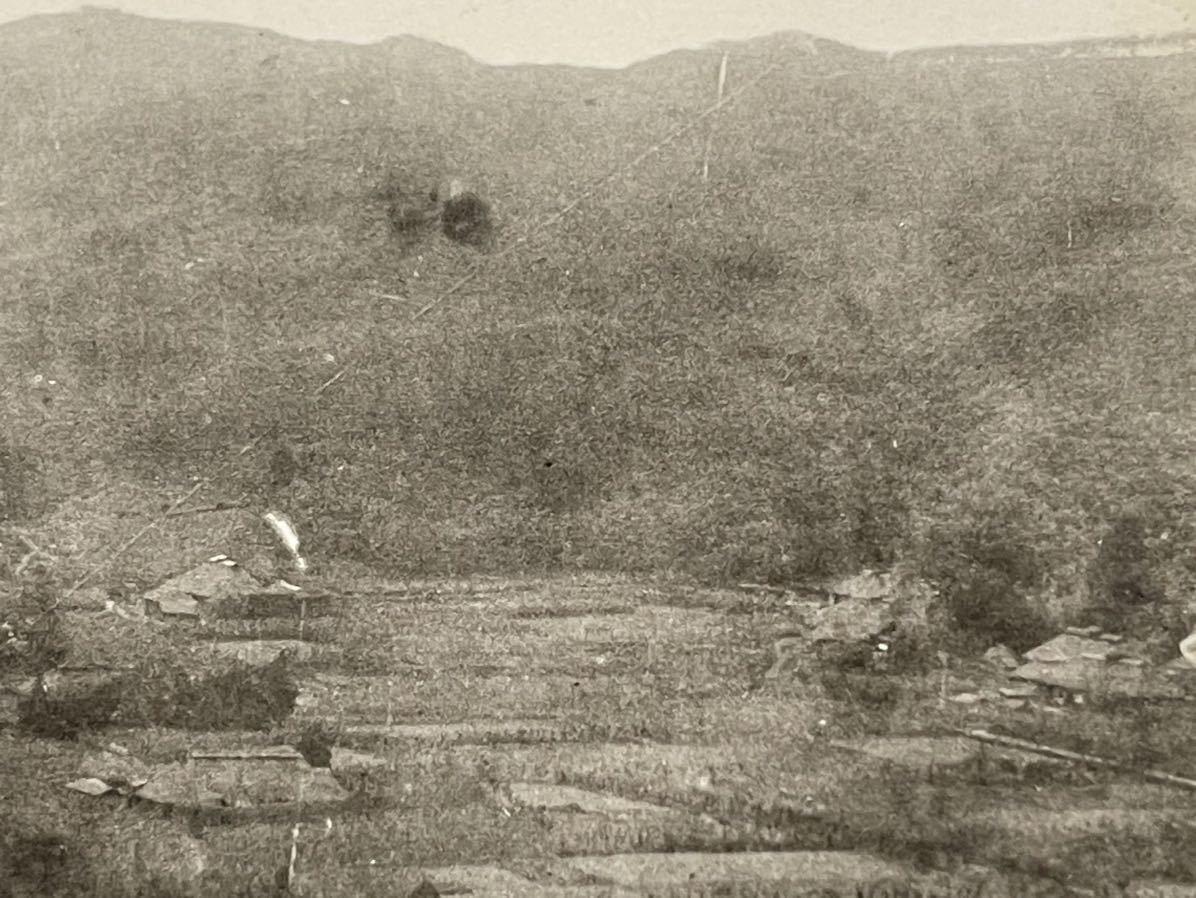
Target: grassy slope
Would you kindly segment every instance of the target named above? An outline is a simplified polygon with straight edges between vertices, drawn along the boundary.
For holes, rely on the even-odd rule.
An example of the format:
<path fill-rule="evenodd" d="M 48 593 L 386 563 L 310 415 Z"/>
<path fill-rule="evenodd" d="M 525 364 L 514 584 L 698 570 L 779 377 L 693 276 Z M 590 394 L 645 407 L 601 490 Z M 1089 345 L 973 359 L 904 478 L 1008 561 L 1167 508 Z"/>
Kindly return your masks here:
<path fill-rule="evenodd" d="M 28 490 L 27 516 L 105 486 L 155 497 L 217 472 L 206 496 L 283 501 L 306 526 L 313 554 L 409 571 L 604 567 L 779 579 L 905 556 L 940 574 L 988 545 L 1005 580 L 1079 582 L 1104 527 L 1121 512 L 1148 512 L 1151 535 L 1168 526 L 1184 545 L 1191 494 L 1192 275 L 1187 263 L 1194 198 L 1187 137 L 1196 119 L 1196 58 L 931 64 L 922 56 L 892 60 L 787 35 L 731 47 L 730 88 L 770 72 L 713 123 L 711 180 L 699 178 L 705 126 L 675 140 L 510 252 L 486 258 L 434 235 L 406 247 L 389 232 L 379 191 L 389 182 L 415 194 L 460 175 L 496 204 L 505 248 L 584 189 L 682 125 L 711 102 L 718 50 L 677 53 L 617 72 L 480 66 L 448 49 L 402 40 L 366 47 L 303 43 L 254 31 L 92 13 L 15 22 L 0 34 L 0 173 L 6 435 L 38 457 L 46 490 Z M 305 476 L 282 494 L 265 485 L 266 454 L 237 456 L 240 445 L 273 425 L 299 449 Z M 80 537 L 78 507 L 55 518 L 86 546 L 138 521 L 107 518 Z M 477 262 L 480 275 L 417 321 L 411 315 Z M 62 381 L 50 407 L 26 383 L 35 370 Z M 198 549 L 179 533 L 150 550 L 158 561 Z M 1185 562 L 1166 546 L 1150 549 L 1173 575 Z M 312 392 L 345 362 L 351 371 L 316 400 Z"/>

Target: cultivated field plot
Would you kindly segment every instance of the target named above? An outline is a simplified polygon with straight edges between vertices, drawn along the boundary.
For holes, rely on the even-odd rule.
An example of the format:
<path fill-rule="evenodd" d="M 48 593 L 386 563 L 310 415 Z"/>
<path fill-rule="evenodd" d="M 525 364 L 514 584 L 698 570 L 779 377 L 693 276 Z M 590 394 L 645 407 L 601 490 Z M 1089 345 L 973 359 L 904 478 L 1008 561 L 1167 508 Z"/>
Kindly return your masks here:
<path fill-rule="evenodd" d="M 950 732 L 964 726 L 1038 734 L 1072 712 L 943 702 L 945 675 L 871 674 L 886 689 L 833 690 L 809 673 L 767 679 L 774 635 L 794 626 L 793 608 L 740 593 L 573 579 L 535 583 L 491 581 L 351 590 L 313 610 L 284 678 L 294 686 L 284 711 L 240 729 L 105 721 L 64 739 L 38 735 L 10 713 L 0 734 L 4 895 L 208 895 L 401 896 L 438 893 L 498 896 L 904 894 L 911 888 L 942 894 L 1140 894 L 1162 882 L 1187 895 L 1196 881 L 1189 793 L 1025 754 L 993 749 Z M 190 626 L 78 608 L 65 613 L 73 630 L 106 647 L 108 668 L 164 646 L 198 666 L 218 644 L 260 633 L 297 645 L 298 617 L 274 606 L 269 617 L 240 607 L 238 616 Z M 1113 734 L 1131 719 L 1094 711 L 1078 725 Z M 111 785 L 107 794 L 80 793 L 80 780 Z M 1177 727 L 1190 728 L 1188 704 L 1176 704 Z M 287 691 L 263 673 L 257 689 Z M 243 675 L 274 669 L 264 661 Z"/>

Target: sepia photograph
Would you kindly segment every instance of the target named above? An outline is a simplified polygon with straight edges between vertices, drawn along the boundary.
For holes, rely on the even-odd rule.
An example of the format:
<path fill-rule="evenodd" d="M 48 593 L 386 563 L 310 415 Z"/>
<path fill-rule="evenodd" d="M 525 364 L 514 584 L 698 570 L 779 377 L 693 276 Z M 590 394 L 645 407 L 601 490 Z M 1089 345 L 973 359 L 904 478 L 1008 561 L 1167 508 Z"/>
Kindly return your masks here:
<path fill-rule="evenodd" d="M 0 0 L 0 898 L 1196 898 L 1196 0 L 348 0 L 343 4 L 267 0 Z"/>

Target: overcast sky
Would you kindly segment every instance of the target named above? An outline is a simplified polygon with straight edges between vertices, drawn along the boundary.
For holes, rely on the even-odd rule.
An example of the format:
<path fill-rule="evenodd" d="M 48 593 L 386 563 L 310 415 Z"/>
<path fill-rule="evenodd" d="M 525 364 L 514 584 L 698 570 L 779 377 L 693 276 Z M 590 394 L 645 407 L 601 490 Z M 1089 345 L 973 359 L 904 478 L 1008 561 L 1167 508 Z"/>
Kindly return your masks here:
<path fill-rule="evenodd" d="M 398 34 L 413 34 L 463 49 L 482 61 L 500 64 L 524 62 L 619 66 L 680 47 L 690 47 L 721 39 L 740 39 L 793 28 L 863 47 L 886 50 L 939 45 L 1063 40 L 1068 38 L 1155 34 L 1193 30 L 1196 0 L 341 0 L 103 0 L 94 4 L 149 16 L 233 22 L 267 28 L 302 38 L 370 42 Z M 0 0 L 0 22 L 31 14 L 72 10 L 81 4 L 60 0 Z"/>

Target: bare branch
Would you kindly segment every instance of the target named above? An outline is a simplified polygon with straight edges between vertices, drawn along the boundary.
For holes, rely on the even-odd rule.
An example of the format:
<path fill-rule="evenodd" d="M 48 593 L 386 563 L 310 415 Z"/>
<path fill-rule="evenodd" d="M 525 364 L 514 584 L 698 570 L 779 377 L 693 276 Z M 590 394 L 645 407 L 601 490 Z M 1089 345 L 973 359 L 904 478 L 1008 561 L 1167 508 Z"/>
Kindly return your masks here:
<path fill-rule="evenodd" d="M 984 730 L 952 730 L 957 734 L 981 742 L 1024 751 L 1084 765 L 1137 774 L 1150 782 L 1196 791 L 1196 780 L 1152 769 L 1141 770 L 1116 761 L 1098 756 L 1074 752 L 1026 740 L 994 734 Z"/>

